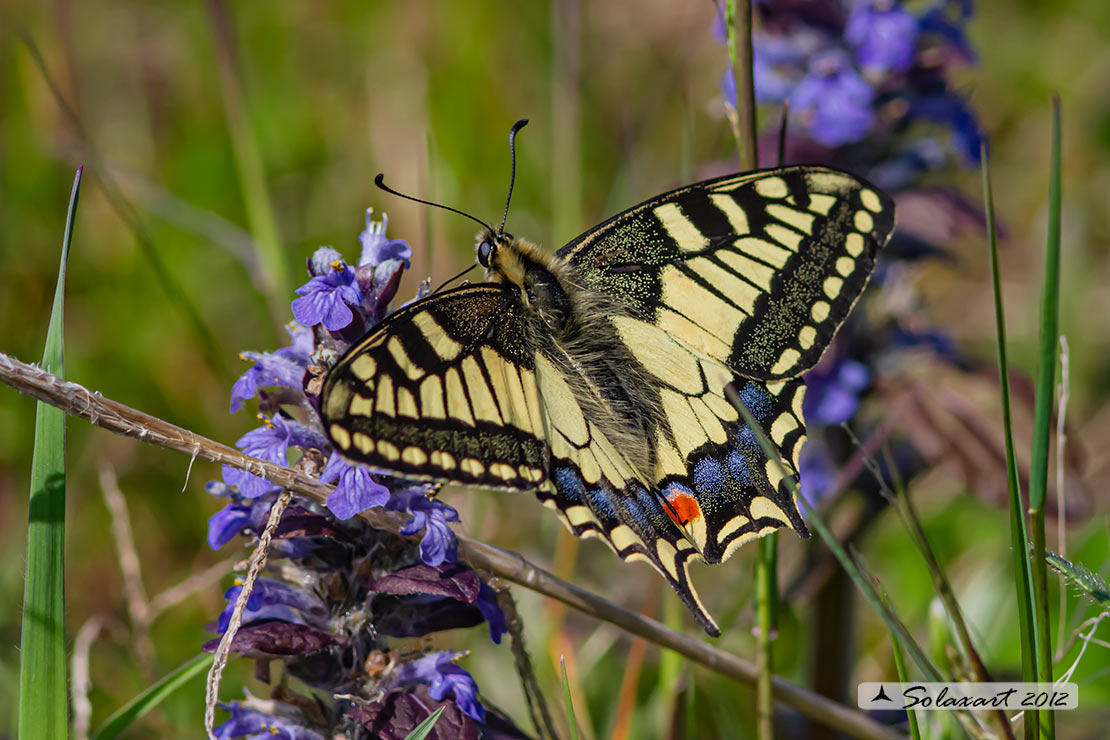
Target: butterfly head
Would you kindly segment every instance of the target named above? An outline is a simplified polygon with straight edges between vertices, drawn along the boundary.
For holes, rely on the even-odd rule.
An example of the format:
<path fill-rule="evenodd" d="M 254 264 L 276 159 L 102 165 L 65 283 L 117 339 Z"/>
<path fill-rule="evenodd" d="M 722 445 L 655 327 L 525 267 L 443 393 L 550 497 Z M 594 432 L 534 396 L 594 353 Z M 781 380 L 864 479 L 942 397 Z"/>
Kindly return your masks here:
<path fill-rule="evenodd" d="M 522 242 L 506 232 L 494 232 L 488 229 L 481 229 L 476 238 L 476 256 L 479 263 L 486 271 L 486 280 L 501 282 L 507 281 L 522 287 L 526 266 L 522 258 L 520 246 Z"/>

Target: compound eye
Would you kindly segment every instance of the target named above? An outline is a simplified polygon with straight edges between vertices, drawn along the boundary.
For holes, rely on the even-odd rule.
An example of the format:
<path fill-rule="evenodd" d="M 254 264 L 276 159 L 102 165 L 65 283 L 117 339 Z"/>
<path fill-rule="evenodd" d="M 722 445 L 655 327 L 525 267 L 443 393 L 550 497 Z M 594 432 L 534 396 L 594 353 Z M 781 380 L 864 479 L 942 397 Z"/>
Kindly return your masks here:
<path fill-rule="evenodd" d="M 484 267 L 488 268 L 490 265 L 489 260 L 492 250 L 492 245 L 489 240 L 484 240 L 479 244 L 477 256 L 479 263 Z"/>

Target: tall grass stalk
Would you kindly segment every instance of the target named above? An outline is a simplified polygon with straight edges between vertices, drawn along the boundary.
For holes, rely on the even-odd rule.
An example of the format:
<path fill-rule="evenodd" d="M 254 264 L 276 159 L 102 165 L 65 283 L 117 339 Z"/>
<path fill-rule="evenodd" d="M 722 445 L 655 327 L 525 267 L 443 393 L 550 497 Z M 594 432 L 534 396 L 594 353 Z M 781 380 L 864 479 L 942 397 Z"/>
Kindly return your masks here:
<path fill-rule="evenodd" d="M 1029 512 L 1033 553 L 1031 557 L 1037 654 L 1037 681 L 1052 682 L 1051 626 L 1047 594 L 1047 566 L 1045 560 L 1045 504 L 1048 472 L 1049 442 L 1053 430 L 1052 409 L 1055 392 L 1055 370 L 1057 362 L 1059 291 L 1061 186 L 1060 180 L 1061 154 L 1060 102 L 1055 95 L 1052 102 L 1052 158 L 1049 188 L 1049 207 L 1043 289 L 1040 308 L 1040 349 L 1036 385 L 1034 422 L 1030 476 Z M 1041 711 L 1038 718 L 1042 736 L 1048 740 L 1055 738 L 1054 715 L 1051 711 Z"/>
<path fill-rule="evenodd" d="M 40 400 L 36 405 L 35 434 L 31 470 L 26 575 L 20 650 L 20 685 L 18 731 L 19 740 L 56 740 L 68 737 L 68 706 L 64 577 L 66 468 L 65 463 L 65 412 Z M 71 191 L 64 233 L 56 287 L 41 366 L 64 379 L 64 304 L 66 269 L 73 233 L 83 168 L 78 168 Z"/>
<path fill-rule="evenodd" d="M 264 288 L 264 293 L 276 326 L 283 326 L 288 317 L 288 298 L 293 288 L 267 186 L 262 158 L 247 112 L 239 72 L 231 11 L 222 0 L 207 0 L 206 4 L 219 63 L 220 83 L 231 146 Z"/>
<path fill-rule="evenodd" d="M 754 86 L 751 65 L 753 57 L 751 0 L 726 0 L 725 21 L 730 66 L 733 73 L 737 98 L 734 114 L 733 129 L 737 144 L 740 171 L 749 171 L 757 168 L 756 133 L 756 112 Z"/>
<path fill-rule="evenodd" d="M 1023 680 L 1029 682 L 1037 680 L 1037 659 L 1036 640 L 1034 631 L 1031 568 L 1017 462 L 1013 437 L 1005 318 L 1003 306 L 996 225 L 990 171 L 989 149 L 985 141 L 981 148 L 982 173 L 985 211 L 988 231 L 995 310 L 998 360 L 1008 483 L 1011 538 L 1011 550 L 1019 623 Z M 1026 722 L 1024 734 L 1027 739 L 1037 736 L 1036 722 Z"/>
<path fill-rule="evenodd" d="M 773 709 L 773 685 L 774 663 L 773 644 L 776 628 L 777 598 L 777 534 L 772 532 L 760 540 L 755 567 L 757 654 L 758 676 L 756 686 L 756 732 L 760 740 L 774 740 Z M 755 109 L 752 36 L 752 13 L 750 0 L 727 0 L 725 21 L 730 65 L 737 90 L 737 107 L 735 112 L 734 125 L 740 171 L 755 170 L 758 165 L 758 143 L 755 125 Z M 781 129 L 785 129 L 785 110 Z M 779 156 L 781 166 L 782 149 L 780 144 Z"/>

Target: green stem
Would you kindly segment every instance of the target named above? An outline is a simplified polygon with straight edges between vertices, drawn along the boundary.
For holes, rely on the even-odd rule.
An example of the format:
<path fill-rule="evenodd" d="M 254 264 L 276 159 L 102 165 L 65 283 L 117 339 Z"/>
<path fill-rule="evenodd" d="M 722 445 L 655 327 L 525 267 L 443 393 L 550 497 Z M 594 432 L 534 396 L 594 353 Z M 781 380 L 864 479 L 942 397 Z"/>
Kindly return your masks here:
<path fill-rule="evenodd" d="M 1047 590 L 1047 567 L 1045 559 L 1045 503 L 1048 471 L 1049 443 L 1053 425 L 1052 410 L 1055 391 L 1055 367 L 1057 362 L 1060 265 L 1061 151 L 1060 101 L 1054 95 L 1052 107 L 1052 160 L 1049 191 L 1049 212 L 1044 277 L 1040 316 L 1040 353 L 1036 384 L 1034 423 L 1031 464 L 1029 508 L 1032 547 L 1031 570 L 1035 611 L 1038 681 L 1052 682 L 1051 629 Z M 1040 711 L 1039 722 L 1042 736 L 1048 740 L 1055 738 L 1054 717 L 1052 711 Z"/>
<path fill-rule="evenodd" d="M 1019 622 L 1023 681 L 1035 682 L 1037 674 L 1037 657 L 1033 615 L 1031 567 L 1014 442 L 1013 437 L 1005 317 L 1003 307 L 996 225 L 990 171 L 988 148 L 984 142 L 981 153 L 984 199 L 990 249 L 992 284 L 994 297 L 1001 401 L 1006 455 L 1011 537 L 1011 549 Z M 1037 730 L 1035 721 L 1025 721 L 1025 738 L 1035 738 Z"/>
<path fill-rule="evenodd" d="M 727 0 L 725 17 L 730 65 L 734 78 L 737 95 L 734 132 L 737 142 L 739 165 L 741 171 L 749 171 L 758 168 L 756 141 L 756 112 L 752 63 L 752 17 L 750 0 Z"/>
<path fill-rule="evenodd" d="M 771 533 L 760 540 L 756 563 L 757 619 L 758 629 L 758 654 L 757 663 L 759 670 L 756 687 L 757 699 L 757 736 L 762 740 L 774 740 L 773 713 L 773 696 L 772 692 L 774 665 L 773 658 L 773 641 L 775 637 L 777 602 L 777 533 Z"/>
<path fill-rule="evenodd" d="M 897 640 L 892 634 L 892 650 L 897 673 L 900 682 L 905 683 L 909 681 L 905 666 L 905 662 L 902 650 Z M 913 740 L 921 740 L 921 736 L 915 710 L 907 710 L 907 715 L 909 724 L 910 736 Z"/>

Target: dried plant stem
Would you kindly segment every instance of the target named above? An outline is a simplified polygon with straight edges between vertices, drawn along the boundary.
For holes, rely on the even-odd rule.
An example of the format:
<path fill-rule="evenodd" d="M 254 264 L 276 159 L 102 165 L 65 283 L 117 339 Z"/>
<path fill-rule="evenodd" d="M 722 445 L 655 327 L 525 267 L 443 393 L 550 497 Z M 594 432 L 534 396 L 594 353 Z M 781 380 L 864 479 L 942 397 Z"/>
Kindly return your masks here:
<path fill-rule="evenodd" d="M 222 674 L 231 653 L 232 643 L 241 623 L 242 616 L 258 576 L 266 564 L 273 535 L 285 510 L 292 498 L 292 493 L 285 488 L 272 505 L 267 522 L 249 562 L 247 573 L 235 603 L 227 628 L 222 636 L 215 653 L 213 663 L 207 675 L 204 720 L 204 727 L 209 740 L 217 740 L 214 733 L 215 713 Z"/>
<path fill-rule="evenodd" d="M 511 641 L 511 646 L 517 671 L 521 679 L 525 697 L 534 726 L 543 740 L 558 740 L 559 736 L 556 730 L 551 713 L 542 692 L 524 641 L 523 630 L 523 621 L 520 617 L 513 597 L 509 588 L 499 582 L 491 583 L 497 595 L 498 603 L 506 617 L 506 625 Z"/>
<path fill-rule="evenodd" d="M 111 431 L 212 462 L 231 465 L 261 477 L 322 505 L 333 487 L 296 470 L 248 456 L 239 451 L 92 392 L 77 383 L 66 382 L 37 367 L 0 352 L 0 381 L 26 394 Z M 573 607 L 590 616 L 611 623 L 654 644 L 674 650 L 690 660 L 724 676 L 753 685 L 759 670 L 751 663 L 691 636 L 685 635 L 579 587 L 559 579 L 515 553 L 460 535 L 458 539 L 460 558 L 472 568 L 483 570 Z M 858 738 L 892 740 L 902 736 L 861 713 L 776 676 L 772 685 L 775 699 L 833 728 Z M 375 527 L 398 534 L 405 522 L 403 515 L 372 508 L 359 516 Z"/>
<path fill-rule="evenodd" d="M 150 635 L 152 612 L 142 582 L 140 563 L 133 536 L 125 498 L 119 487 L 115 472 L 111 465 L 105 461 L 101 464 L 99 478 L 103 496 L 110 515 L 111 529 L 123 582 L 122 586 L 130 618 L 136 652 L 141 666 L 148 679 L 152 677 L 154 650 Z"/>
<path fill-rule="evenodd" d="M 105 625 L 106 619 L 104 615 L 98 614 L 91 617 L 83 624 L 78 632 L 73 644 L 70 670 L 71 676 L 71 697 L 73 717 L 73 740 L 87 740 L 91 724 L 92 706 L 88 696 L 91 686 L 89 664 L 89 657 L 92 645 L 96 640 Z"/>
<path fill-rule="evenodd" d="M 187 598 L 191 595 L 218 582 L 234 568 L 237 558 L 229 558 L 213 565 L 201 572 L 188 577 L 179 583 L 157 594 L 150 599 L 151 621 L 155 619 L 168 609 Z"/>

